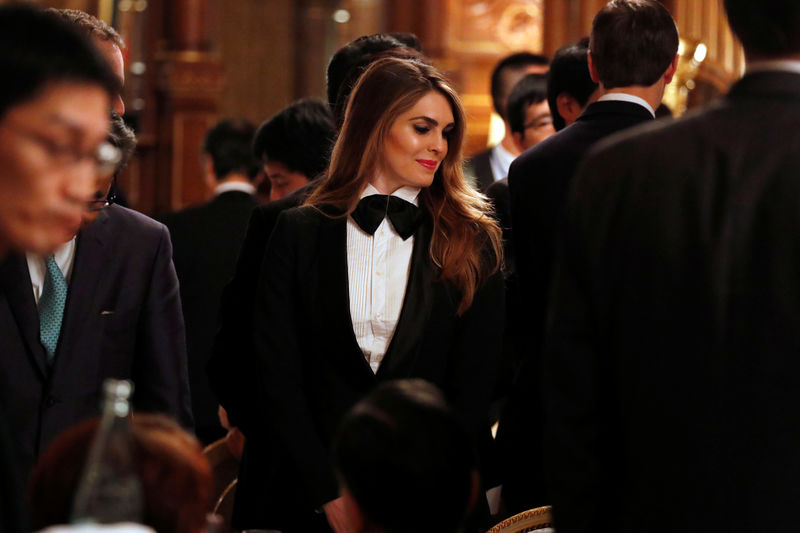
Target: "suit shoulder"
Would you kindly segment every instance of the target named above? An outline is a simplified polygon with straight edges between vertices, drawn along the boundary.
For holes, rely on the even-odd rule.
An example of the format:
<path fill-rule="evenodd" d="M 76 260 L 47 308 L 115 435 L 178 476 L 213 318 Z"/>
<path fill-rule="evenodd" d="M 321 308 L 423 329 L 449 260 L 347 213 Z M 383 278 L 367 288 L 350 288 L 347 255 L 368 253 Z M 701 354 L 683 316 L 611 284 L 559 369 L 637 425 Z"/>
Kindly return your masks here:
<path fill-rule="evenodd" d="M 495 200 L 500 197 L 507 196 L 509 192 L 508 178 L 504 178 L 497 181 L 488 187 L 485 193 L 490 199 Z"/>
<path fill-rule="evenodd" d="M 128 208 L 116 205 L 112 205 L 107 208 L 108 221 L 114 231 L 127 231 L 132 232 L 138 235 L 151 235 L 155 236 L 163 234 L 166 229 L 165 224 L 143 214 Z"/>
<path fill-rule="evenodd" d="M 159 216 L 157 220 L 167 226 L 170 230 L 191 223 L 191 221 L 203 215 L 206 210 L 206 204 L 197 206 L 193 206 Z"/>

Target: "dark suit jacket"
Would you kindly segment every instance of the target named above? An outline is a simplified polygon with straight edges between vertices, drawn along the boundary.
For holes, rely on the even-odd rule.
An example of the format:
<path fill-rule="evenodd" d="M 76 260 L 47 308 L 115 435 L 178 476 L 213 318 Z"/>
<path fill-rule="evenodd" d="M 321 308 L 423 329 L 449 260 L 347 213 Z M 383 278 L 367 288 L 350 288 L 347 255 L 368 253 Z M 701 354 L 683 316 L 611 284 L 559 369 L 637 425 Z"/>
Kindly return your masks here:
<path fill-rule="evenodd" d="M 288 210 L 280 217 L 267 250 L 256 305 L 256 342 L 262 398 L 252 412 L 275 432 L 271 449 L 248 450 L 262 454 L 274 476 L 262 478 L 261 502 L 261 527 L 283 528 L 293 517 L 305 515 L 338 496 L 338 485 L 329 460 L 330 448 L 342 416 L 380 381 L 418 376 L 438 385 L 475 436 L 488 434 L 487 416 L 503 323 L 503 285 L 498 272 L 477 291 L 472 307 L 461 316 L 455 314 L 460 296 L 449 285 L 437 280 L 437 272 L 429 257 L 430 223 L 423 225 L 416 234 L 407 291 L 397 328 L 377 374 L 373 373 L 356 341 L 350 318 L 346 248 L 346 218 L 330 218 L 311 207 Z"/>
<path fill-rule="evenodd" d="M 207 374 L 211 388 L 220 404 L 226 409 L 230 422 L 241 429 L 249 441 L 261 428 L 248 427 L 248 418 L 240 415 L 248 412 L 254 399 L 252 392 L 257 385 L 255 378 L 255 364 L 253 342 L 253 315 L 255 304 L 255 294 L 268 241 L 278 217 L 283 211 L 301 205 L 312 189 L 314 181 L 279 200 L 256 207 L 251 213 L 244 240 L 240 249 L 233 277 L 223 290 L 219 316 L 219 329 L 213 343 L 213 348 L 207 367 Z"/>
<path fill-rule="evenodd" d="M 633 103 L 609 101 L 592 103 L 575 123 L 526 151 L 511 164 L 509 179 L 513 233 L 513 244 L 522 304 L 517 319 L 525 326 L 525 336 L 519 347 L 525 359 L 500 426 L 498 441 L 500 456 L 508 460 L 504 470 L 504 497 L 512 513 L 547 504 L 542 489 L 544 484 L 530 481 L 541 478 L 540 447 L 540 359 L 552 265 L 555 258 L 555 240 L 569 188 L 579 161 L 594 143 L 614 133 L 651 120 L 653 116 L 643 107 Z"/>
<path fill-rule="evenodd" d="M 21 533 L 28 530 L 23 527 L 23 503 L 25 499 L 25 489 L 19 478 L 19 474 L 17 470 L 17 460 L 18 456 L 15 445 L 6 422 L 5 409 L 0 404 L 0 533 Z"/>
<path fill-rule="evenodd" d="M 220 326 L 214 341 L 212 353 L 207 366 L 207 372 L 210 385 L 219 402 L 226 410 L 230 421 L 246 435 L 245 449 L 241 462 L 232 522 L 237 529 L 241 530 L 258 526 L 263 513 L 262 486 L 265 478 L 274 476 L 275 466 L 264 460 L 264 454 L 260 452 L 274 446 L 273 432 L 266 425 L 251 422 L 258 419 L 250 414 L 260 398 L 257 392 L 260 386 L 257 377 L 253 332 L 255 297 L 266 247 L 278 217 L 284 211 L 301 204 L 313 188 L 312 183 L 279 200 L 258 207 L 253 210 L 232 279 L 223 291 L 219 317 Z"/>
<path fill-rule="evenodd" d="M 800 139 L 800 74 L 765 72 L 745 76 L 721 104 L 667 126 L 638 129 L 617 142 L 600 147 L 581 167 L 569 205 L 551 312 L 552 319 L 546 356 L 547 459 L 555 522 L 559 533 L 582 531 L 784 531 L 796 529 L 796 502 L 800 500 L 800 357 L 800 256 L 797 252 L 800 232 Z"/>
<path fill-rule="evenodd" d="M 248 220 L 257 204 L 254 196 L 241 191 L 229 191 L 219 195 L 206 204 L 167 215 L 162 220 L 170 231 L 173 247 L 173 258 L 180 285 L 181 298 L 185 322 L 190 386 L 192 393 L 192 407 L 197 435 L 205 442 L 210 442 L 224 436 L 225 432 L 219 423 L 217 411 L 218 403 L 211 391 L 206 372 L 206 365 L 211 353 L 215 333 L 217 328 L 222 290 L 233 275 L 236 261 L 245 235 Z"/>
<path fill-rule="evenodd" d="M 59 433 L 77 422 L 100 413 L 103 380 L 110 377 L 134 380 L 135 389 L 132 401 L 135 409 L 171 414 L 190 427 L 191 418 L 184 335 L 177 279 L 172 263 L 169 234 L 164 226 L 134 211 L 113 205 L 102 211 L 94 222 L 79 233 L 60 339 L 52 367 L 48 366 L 45 350 L 39 339 L 39 321 L 25 257 L 11 254 L 0 266 L 0 336 L 3 346 L 0 362 L 0 405 L 5 406 L 11 433 L 18 444 L 20 470 L 26 479 L 37 457 Z"/>
<path fill-rule="evenodd" d="M 491 166 L 491 157 L 492 147 L 476 154 L 469 159 L 468 163 L 470 171 L 467 173 L 474 176 L 476 181 L 475 185 L 478 190 L 482 191 L 486 191 L 495 181 Z"/>

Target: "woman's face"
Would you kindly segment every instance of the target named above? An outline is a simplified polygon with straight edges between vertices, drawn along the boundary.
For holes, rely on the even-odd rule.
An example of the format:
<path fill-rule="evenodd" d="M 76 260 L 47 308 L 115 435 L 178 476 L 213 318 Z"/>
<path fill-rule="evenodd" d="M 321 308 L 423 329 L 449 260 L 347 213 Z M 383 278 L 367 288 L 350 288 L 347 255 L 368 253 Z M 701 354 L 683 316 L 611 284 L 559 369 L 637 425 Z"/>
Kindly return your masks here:
<path fill-rule="evenodd" d="M 431 91 L 420 98 L 413 107 L 398 116 L 392 125 L 386 137 L 379 160 L 377 172 L 371 184 L 384 194 L 390 194 L 403 186 L 426 187 L 431 185 L 436 171 L 448 152 L 448 137 L 454 126 L 454 119 L 449 100 L 439 92 Z"/>

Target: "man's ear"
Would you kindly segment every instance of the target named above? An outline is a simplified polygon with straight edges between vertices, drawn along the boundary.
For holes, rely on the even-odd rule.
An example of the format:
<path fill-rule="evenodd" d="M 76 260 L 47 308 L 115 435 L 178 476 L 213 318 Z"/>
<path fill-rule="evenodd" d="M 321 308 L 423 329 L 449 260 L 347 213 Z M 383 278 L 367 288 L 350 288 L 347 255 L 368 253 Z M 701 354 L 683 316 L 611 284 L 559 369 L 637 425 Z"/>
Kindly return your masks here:
<path fill-rule="evenodd" d="M 523 143 L 524 139 L 524 133 L 512 132 L 512 139 L 518 151 L 521 153 L 526 150 Z"/>
<path fill-rule="evenodd" d="M 480 476 L 477 470 L 473 470 L 471 477 L 471 486 L 467 510 L 469 512 L 471 512 L 475 505 L 477 501 L 480 491 Z"/>
<path fill-rule="evenodd" d="M 593 57 L 591 51 L 587 51 L 587 58 L 588 66 L 591 78 L 594 83 L 599 84 L 600 82 L 598 72 L 594 63 Z"/>
<path fill-rule="evenodd" d="M 204 153 L 203 158 L 203 167 L 204 181 L 209 190 L 212 191 L 214 190 L 217 184 L 216 176 L 214 172 L 213 162 L 210 156 Z"/>
<path fill-rule="evenodd" d="M 346 487 L 341 486 L 340 492 L 348 522 L 350 524 L 352 533 L 362 533 L 365 529 L 365 522 L 364 517 L 355 499 Z"/>
<path fill-rule="evenodd" d="M 583 110 L 577 100 L 566 92 L 561 92 L 556 99 L 556 103 L 557 111 L 564 121 L 566 125 L 570 125 L 579 117 Z"/>
<path fill-rule="evenodd" d="M 669 84 L 672 80 L 677 70 L 678 63 L 680 55 L 676 53 L 676 55 L 668 67 L 664 74 L 665 85 Z"/>

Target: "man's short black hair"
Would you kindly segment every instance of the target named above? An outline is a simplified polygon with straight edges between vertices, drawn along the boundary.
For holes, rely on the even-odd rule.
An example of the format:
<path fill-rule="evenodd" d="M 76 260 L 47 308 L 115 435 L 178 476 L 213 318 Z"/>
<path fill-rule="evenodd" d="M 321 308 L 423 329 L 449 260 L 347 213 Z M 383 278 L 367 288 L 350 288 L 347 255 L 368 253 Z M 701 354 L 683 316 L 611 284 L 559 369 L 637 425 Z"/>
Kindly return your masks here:
<path fill-rule="evenodd" d="M 48 85 L 55 82 L 76 82 L 97 85 L 104 89 L 111 95 L 118 91 L 118 81 L 105 60 L 81 31 L 58 17 L 36 8 L 20 5 L 0 6 L 0 71 L 5 75 L 0 87 L 0 118 L 13 106 L 36 97 Z"/>
<path fill-rule="evenodd" d="M 525 76 L 516 84 L 509 95 L 507 109 L 507 115 L 509 124 L 513 133 L 524 133 L 527 108 L 531 105 L 541 103 L 547 99 L 547 74 L 539 74 L 533 73 Z"/>
<path fill-rule="evenodd" d="M 679 40 L 677 27 L 668 10 L 657 0 L 612 0 L 594 17 L 590 42 L 591 55 L 600 79 L 605 89 L 630 86 L 651 86 L 659 80 L 674 59 L 678 50 Z"/>
<path fill-rule="evenodd" d="M 341 480 L 356 502 L 369 524 L 386 533 L 438 533 L 459 531 L 469 506 L 477 462 L 470 435 L 457 415 L 446 405 L 443 397 L 436 387 L 420 379 L 384 382 L 352 409 L 342 421 L 334 447 L 334 461 Z"/>
<path fill-rule="evenodd" d="M 336 133 L 333 116 L 327 105 L 318 100 L 304 99 L 291 104 L 262 124 L 256 133 L 253 145 L 254 156 L 263 161 L 277 161 L 283 163 L 290 171 L 299 172 L 311 180 L 320 174 L 326 169 Z"/>
<path fill-rule="evenodd" d="M 329 106 L 333 109 L 340 92 L 341 87 L 351 69 L 355 66 L 362 63 L 365 58 L 393 48 L 407 48 L 406 44 L 390 34 L 373 34 L 358 37 L 335 52 L 330 61 L 327 68 L 327 96 Z"/>
<path fill-rule="evenodd" d="M 740 40 L 748 56 L 777 57 L 800 53 L 800 3 L 796 0 L 725 0 L 724 4 L 730 26 L 733 32 Z"/>
<path fill-rule="evenodd" d="M 566 93 L 574 98 L 583 108 L 598 86 L 591 78 L 587 60 L 587 55 L 589 48 L 589 37 L 587 36 L 573 43 L 569 43 L 558 50 L 554 56 L 548 75 L 548 101 L 555 129 L 559 131 L 565 127 L 565 121 L 558 112 L 557 99 L 560 94 Z"/>
<path fill-rule="evenodd" d="M 416 34 L 408 32 L 394 32 L 389 34 L 390 35 L 402 43 L 407 47 L 423 54 L 424 52 L 421 41 Z"/>
<path fill-rule="evenodd" d="M 543 55 L 526 52 L 518 52 L 505 57 L 498 62 L 492 71 L 490 88 L 493 106 L 496 113 L 505 119 L 506 117 L 505 112 L 506 100 L 512 88 L 505 76 L 510 72 L 517 71 L 521 71 L 531 65 L 542 66 L 547 66 L 549 63 L 549 59 Z"/>
<path fill-rule="evenodd" d="M 351 92 L 359 78 L 369 65 L 378 59 L 389 56 L 427 61 L 421 50 L 419 39 L 414 34 L 406 33 L 395 33 L 391 34 L 378 34 L 362 36 L 344 46 L 335 53 L 328 67 L 328 95 L 329 105 L 332 110 L 337 130 L 343 125 L 347 103 Z"/>
<path fill-rule="evenodd" d="M 217 180 L 223 180 L 232 172 L 244 174 L 251 179 L 257 174 L 259 166 L 258 162 L 252 153 L 252 144 L 255 131 L 255 126 L 247 120 L 241 119 L 226 119 L 219 122 L 207 132 L 203 144 L 202 151 L 210 156 Z"/>

